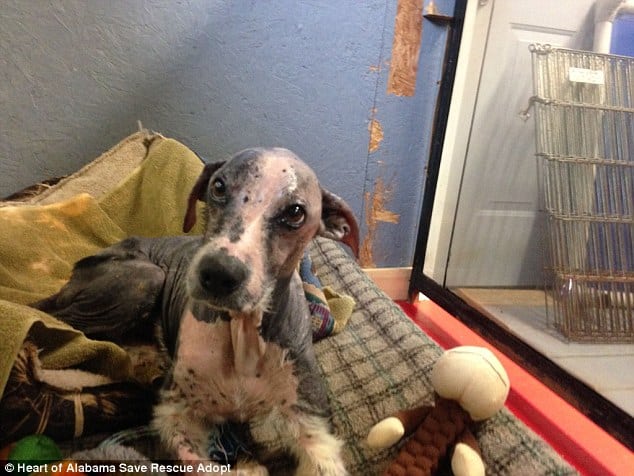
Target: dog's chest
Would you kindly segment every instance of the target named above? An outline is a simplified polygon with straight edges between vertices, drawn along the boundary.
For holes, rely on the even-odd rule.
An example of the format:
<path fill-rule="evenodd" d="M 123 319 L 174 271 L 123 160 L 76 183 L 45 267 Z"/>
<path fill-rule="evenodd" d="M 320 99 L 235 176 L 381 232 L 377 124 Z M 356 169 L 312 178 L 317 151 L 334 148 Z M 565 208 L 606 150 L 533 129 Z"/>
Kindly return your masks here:
<path fill-rule="evenodd" d="M 198 417 L 211 422 L 230 420 L 245 421 L 267 413 L 276 408 L 286 408 L 297 403 L 297 381 L 293 365 L 282 348 L 275 343 L 267 343 L 257 351 L 257 343 L 248 341 L 254 336 L 236 336 L 235 326 L 232 333 L 230 322 L 219 320 L 212 323 L 196 320 L 190 312 L 186 312 L 182 319 L 179 334 L 179 345 L 174 359 L 173 376 L 174 390 L 188 402 L 190 408 Z"/>

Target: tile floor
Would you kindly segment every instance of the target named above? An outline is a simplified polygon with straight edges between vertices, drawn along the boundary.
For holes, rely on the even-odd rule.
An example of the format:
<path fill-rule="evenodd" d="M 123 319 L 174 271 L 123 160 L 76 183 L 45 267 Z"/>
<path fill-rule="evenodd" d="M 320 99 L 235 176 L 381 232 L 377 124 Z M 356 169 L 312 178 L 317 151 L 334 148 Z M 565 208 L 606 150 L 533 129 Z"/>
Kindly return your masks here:
<path fill-rule="evenodd" d="M 630 414 L 634 417 L 634 344 L 601 344 L 579 343 L 569 341 L 550 325 L 547 316 L 544 292 L 535 290 L 516 290 L 465 288 L 452 290 L 474 306 L 486 312 L 536 349 Z"/>

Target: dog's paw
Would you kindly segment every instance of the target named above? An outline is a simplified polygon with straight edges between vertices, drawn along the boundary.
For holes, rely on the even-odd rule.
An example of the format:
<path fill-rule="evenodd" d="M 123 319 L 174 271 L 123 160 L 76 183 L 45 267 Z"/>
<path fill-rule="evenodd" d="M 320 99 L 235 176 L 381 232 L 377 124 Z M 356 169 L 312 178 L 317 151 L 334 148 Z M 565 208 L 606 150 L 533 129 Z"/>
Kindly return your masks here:
<path fill-rule="evenodd" d="M 301 462 L 296 471 L 296 476 L 348 476 L 348 473 L 341 459 L 339 458 L 327 458 L 320 461 L 316 464 L 314 464 L 305 460 Z"/>
<path fill-rule="evenodd" d="M 236 465 L 235 470 L 231 473 L 240 476 L 269 476 L 269 473 L 266 467 L 252 461 L 246 462 L 241 461 Z"/>
<path fill-rule="evenodd" d="M 335 461 L 331 464 L 321 465 L 318 468 L 318 474 L 321 476 L 348 476 L 348 473 L 345 467 L 341 461 Z"/>

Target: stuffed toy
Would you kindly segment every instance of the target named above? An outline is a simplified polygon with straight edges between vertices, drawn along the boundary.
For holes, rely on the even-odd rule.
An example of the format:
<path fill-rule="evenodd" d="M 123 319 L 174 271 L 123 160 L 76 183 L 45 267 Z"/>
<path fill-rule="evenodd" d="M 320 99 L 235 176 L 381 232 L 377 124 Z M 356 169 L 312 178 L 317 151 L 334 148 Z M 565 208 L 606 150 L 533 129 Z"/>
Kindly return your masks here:
<path fill-rule="evenodd" d="M 504 406 L 510 387 L 508 376 L 498 359 L 485 347 L 462 346 L 446 351 L 435 364 L 431 376 L 431 383 L 436 393 L 435 404 L 418 407 L 399 412 L 383 420 L 372 427 L 367 438 L 368 446 L 375 448 L 385 448 L 393 445 L 406 436 L 411 436 L 384 474 L 392 476 L 403 475 L 413 476 L 434 474 L 443 459 L 449 455 L 452 469 L 455 476 L 485 475 L 485 469 L 476 439 L 471 430 L 475 423 L 491 417 Z"/>

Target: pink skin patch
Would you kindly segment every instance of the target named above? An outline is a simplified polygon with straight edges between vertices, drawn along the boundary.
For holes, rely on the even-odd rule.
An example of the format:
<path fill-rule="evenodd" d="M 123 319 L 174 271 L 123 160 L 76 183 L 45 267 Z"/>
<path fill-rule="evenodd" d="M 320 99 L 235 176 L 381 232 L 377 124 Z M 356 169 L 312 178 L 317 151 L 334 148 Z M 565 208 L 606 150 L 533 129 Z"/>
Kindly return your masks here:
<path fill-rule="evenodd" d="M 220 320 L 210 324 L 198 320 L 187 310 L 181 321 L 179 340 L 187 344 L 178 347 L 173 374 L 174 384 L 183 394 L 188 406 L 196 417 L 214 423 L 219 423 L 229 419 L 244 421 L 266 414 L 276 407 L 288 408 L 297 402 L 297 381 L 292 362 L 287 358 L 286 351 L 276 344 L 263 342 L 258 332 L 259 318 L 251 316 L 235 318 L 228 322 Z"/>
<path fill-rule="evenodd" d="M 229 314 L 231 318 L 230 324 L 231 338 L 233 349 L 234 360 L 233 364 L 236 373 L 244 377 L 255 377 L 262 372 L 263 358 L 266 352 L 266 343 L 260 335 L 259 330 L 262 320 L 262 311 L 256 311 L 248 314 L 242 314 L 231 312 Z"/>

